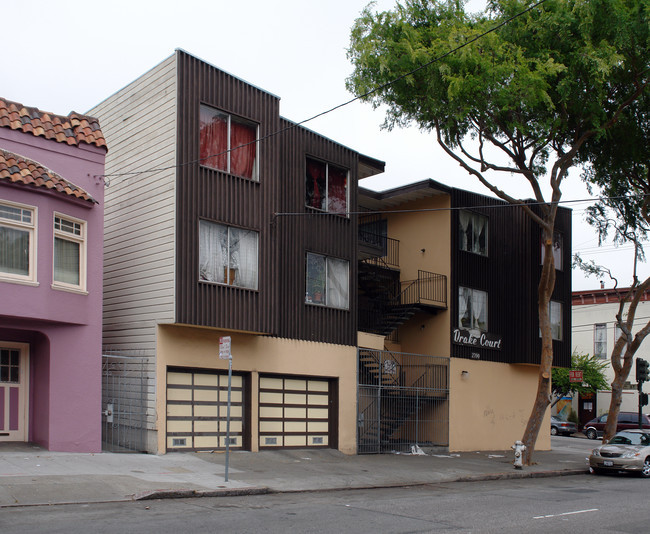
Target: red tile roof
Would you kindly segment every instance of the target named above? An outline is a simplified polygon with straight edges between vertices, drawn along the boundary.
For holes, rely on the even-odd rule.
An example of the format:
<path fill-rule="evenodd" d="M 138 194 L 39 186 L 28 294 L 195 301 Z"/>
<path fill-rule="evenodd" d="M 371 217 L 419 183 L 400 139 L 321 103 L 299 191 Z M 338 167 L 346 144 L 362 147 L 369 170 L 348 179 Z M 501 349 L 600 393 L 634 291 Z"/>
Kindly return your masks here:
<path fill-rule="evenodd" d="M 7 127 L 60 142 L 77 146 L 82 142 L 99 147 L 108 148 L 97 119 L 72 112 L 67 116 L 63 116 L 41 111 L 37 108 L 24 106 L 19 103 L 0 98 L 0 127 Z"/>
<path fill-rule="evenodd" d="M 94 203 L 98 203 L 87 192 L 73 184 L 56 173 L 34 161 L 6 150 L 0 149 L 0 183 L 7 182 L 24 185 L 29 185 L 35 187 L 42 187 L 66 195 Z"/>

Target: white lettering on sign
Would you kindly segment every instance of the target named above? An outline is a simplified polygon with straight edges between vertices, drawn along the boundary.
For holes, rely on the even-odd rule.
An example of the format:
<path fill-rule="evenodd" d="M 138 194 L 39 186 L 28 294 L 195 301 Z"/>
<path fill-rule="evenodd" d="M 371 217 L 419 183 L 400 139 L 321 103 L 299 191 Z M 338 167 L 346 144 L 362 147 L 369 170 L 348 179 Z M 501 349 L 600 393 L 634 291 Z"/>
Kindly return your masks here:
<path fill-rule="evenodd" d="M 500 350 L 502 339 L 499 337 L 485 333 L 481 333 L 476 335 L 469 331 L 458 329 L 454 329 L 452 334 L 453 340 L 456 343 L 464 345 L 494 349 Z"/>

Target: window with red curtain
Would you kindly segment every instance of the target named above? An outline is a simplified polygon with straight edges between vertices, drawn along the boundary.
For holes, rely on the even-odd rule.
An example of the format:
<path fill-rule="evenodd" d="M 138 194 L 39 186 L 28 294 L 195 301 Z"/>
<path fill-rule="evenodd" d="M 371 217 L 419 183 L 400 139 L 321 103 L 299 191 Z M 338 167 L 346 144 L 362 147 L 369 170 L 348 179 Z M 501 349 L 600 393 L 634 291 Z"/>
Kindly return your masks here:
<path fill-rule="evenodd" d="M 327 167 L 325 163 L 313 159 L 307 158 L 306 171 L 306 202 L 307 206 L 321 210 L 325 210 L 326 206 L 326 183 Z"/>
<path fill-rule="evenodd" d="M 331 165 L 328 165 L 328 212 L 345 214 L 347 207 L 347 172 L 345 169 Z"/>
<path fill-rule="evenodd" d="M 226 114 L 205 106 L 200 106 L 200 159 L 202 165 L 236 175 L 252 179 L 257 179 L 256 161 L 257 151 L 257 126 L 232 117 Z"/>
<path fill-rule="evenodd" d="M 334 213 L 345 214 L 347 210 L 347 184 L 348 172 L 346 169 L 309 158 L 306 159 L 306 205 L 313 208 Z"/>
<path fill-rule="evenodd" d="M 255 142 L 257 135 L 257 128 L 251 125 L 247 124 L 231 119 L 231 125 L 230 146 L 233 150 L 230 153 L 231 162 L 230 169 L 231 174 L 242 176 L 248 178 L 254 178 L 256 152 L 257 146 Z"/>

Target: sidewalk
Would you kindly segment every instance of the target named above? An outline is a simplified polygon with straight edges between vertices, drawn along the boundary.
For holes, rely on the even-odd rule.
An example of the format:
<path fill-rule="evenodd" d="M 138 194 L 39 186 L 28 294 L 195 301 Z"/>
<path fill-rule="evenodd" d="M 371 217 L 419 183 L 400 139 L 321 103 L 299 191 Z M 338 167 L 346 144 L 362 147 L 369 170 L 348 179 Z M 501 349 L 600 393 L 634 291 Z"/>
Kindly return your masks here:
<path fill-rule="evenodd" d="M 29 444 L 0 445 L 0 507 L 74 503 L 112 502 L 145 499 L 254 494 L 418 485 L 444 482 L 569 475 L 587 472 L 588 444 L 583 440 L 571 440 L 551 451 L 536 451 L 534 457 L 535 465 L 514 470 L 512 451 L 488 452 L 440 453 L 433 451 L 426 455 L 389 454 L 380 455 L 347 456 L 330 449 L 264 451 L 255 453 L 241 451 L 231 452 L 229 459 L 229 482 L 225 481 L 225 453 L 172 453 L 160 456 L 141 454 L 120 454 L 112 453 L 86 454 L 51 452 Z"/>

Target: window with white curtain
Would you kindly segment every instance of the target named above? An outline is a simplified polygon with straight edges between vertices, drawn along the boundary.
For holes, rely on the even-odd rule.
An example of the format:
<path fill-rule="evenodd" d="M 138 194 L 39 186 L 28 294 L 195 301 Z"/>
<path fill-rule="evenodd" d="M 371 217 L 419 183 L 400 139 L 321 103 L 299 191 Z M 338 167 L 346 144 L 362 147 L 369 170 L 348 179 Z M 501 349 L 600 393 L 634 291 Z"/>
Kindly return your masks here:
<path fill-rule="evenodd" d="M 259 235 L 256 231 L 238 228 L 203 220 L 199 224 L 199 280 L 206 282 L 211 282 L 258 290 L 258 247 Z"/>
<path fill-rule="evenodd" d="M 349 261 L 311 253 L 307 253 L 306 260 L 306 303 L 345 309 L 349 309 Z"/>
<path fill-rule="evenodd" d="M 86 290 L 86 271 L 85 267 L 86 251 L 86 222 L 54 213 L 54 253 L 53 287 L 61 289 L 71 289 Z"/>
<path fill-rule="evenodd" d="M 607 324 L 594 324 L 594 357 L 605 359 L 607 356 Z"/>
<path fill-rule="evenodd" d="M 461 329 L 487 332 L 488 328 L 488 297 L 487 292 L 463 287 L 459 287 L 459 307 L 458 324 Z"/>
<path fill-rule="evenodd" d="M 563 328 L 562 311 L 562 303 L 555 301 L 549 301 L 549 316 L 551 327 L 552 339 L 555 340 L 561 341 L 563 337 L 562 332 Z M 541 338 L 541 327 L 539 333 Z"/>
<path fill-rule="evenodd" d="M 7 202 L 0 202 L 0 279 L 5 281 L 28 282 L 36 282 L 36 208 Z"/>
<path fill-rule="evenodd" d="M 488 218 L 477 213 L 461 210 L 459 213 L 459 245 L 461 250 L 485 256 L 488 256 Z"/>

